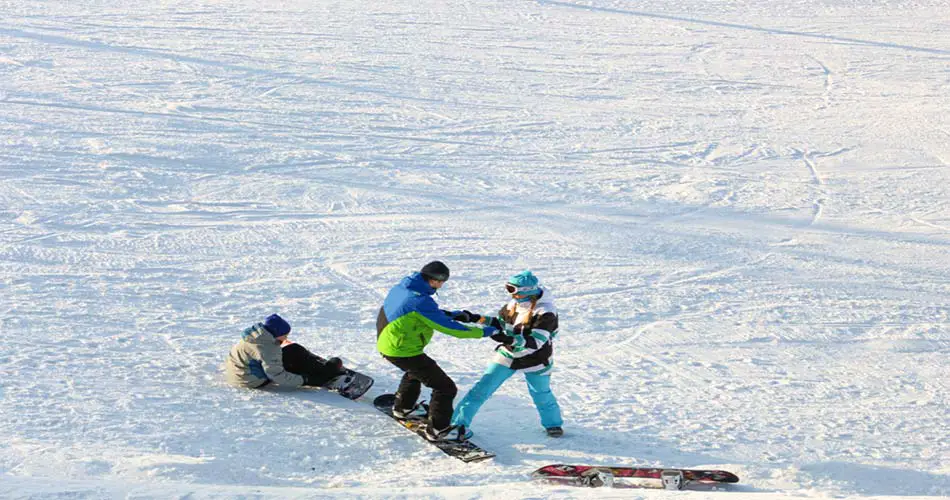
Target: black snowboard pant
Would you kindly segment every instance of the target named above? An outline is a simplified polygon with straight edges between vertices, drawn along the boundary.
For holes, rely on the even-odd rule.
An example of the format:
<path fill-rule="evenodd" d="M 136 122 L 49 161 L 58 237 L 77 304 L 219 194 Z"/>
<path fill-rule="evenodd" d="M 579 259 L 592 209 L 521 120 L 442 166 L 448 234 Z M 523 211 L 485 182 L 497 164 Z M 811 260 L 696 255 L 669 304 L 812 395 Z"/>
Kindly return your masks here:
<path fill-rule="evenodd" d="M 285 370 L 292 373 L 304 376 L 309 383 L 304 385 L 311 385 L 320 386 L 324 385 L 332 379 L 343 373 L 339 365 L 327 363 L 327 361 L 320 357 L 315 355 L 299 344 L 291 343 L 282 347 L 282 360 Z"/>
<path fill-rule="evenodd" d="M 397 389 L 394 409 L 410 410 L 414 407 L 419 397 L 422 384 L 432 390 L 429 406 L 429 419 L 433 428 L 440 430 L 449 426 L 453 412 L 453 400 L 457 393 L 457 387 L 436 362 L 425 354 L 409 357 L 397 357 L 383 356 L 388 361 L 405 372 Z"/>

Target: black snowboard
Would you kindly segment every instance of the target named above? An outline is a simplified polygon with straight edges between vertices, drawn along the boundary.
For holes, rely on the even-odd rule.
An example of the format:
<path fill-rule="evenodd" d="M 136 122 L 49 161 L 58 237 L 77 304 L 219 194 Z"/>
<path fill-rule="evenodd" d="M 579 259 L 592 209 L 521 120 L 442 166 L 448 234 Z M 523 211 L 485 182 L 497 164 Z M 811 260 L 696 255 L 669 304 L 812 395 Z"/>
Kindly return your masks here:
<path fill-rule="evenodd" d="M 418 420 L 407 420 L 397 419 L 393 416 L 392 411 L 395 400 L 395 394 L 384 394 L 375 398 L 373 404 L 377 409 L 395 420 L 403 426 L 421 437 L 427 442 L 435 446 L 448 455 L 459 459 L 466 463 L 480 461 L 492 458 L 496 455 L 485 450 L 468 440 L 464 441 L 453 441 L 433 442 L 429 441 L 423 437 L 425 422 Z"/>
<path fill-rule="evenodd" d="M 369 390 L 374 385 L 374 379 L 364 374 L 348 369 L 344 369 L 344 374 L 333 379 L 326 385 L 327 389 L 336 391 L 341 395 L 349 399 L 355 400 L 359 398 Z"/>

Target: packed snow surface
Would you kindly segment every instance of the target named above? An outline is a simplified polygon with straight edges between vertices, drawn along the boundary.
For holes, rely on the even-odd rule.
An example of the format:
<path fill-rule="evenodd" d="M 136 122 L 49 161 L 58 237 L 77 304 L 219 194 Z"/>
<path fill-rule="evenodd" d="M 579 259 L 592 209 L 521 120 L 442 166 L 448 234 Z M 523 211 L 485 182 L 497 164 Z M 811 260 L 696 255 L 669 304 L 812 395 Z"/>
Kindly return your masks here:
<path fill-rule="evenodd" d="M 950 495 L 950 306 L 950 14 L 945 1 L 799 0 L 660 0 L 122 1 L 71 0 L 67 2 L 0 1 L 0 330 L 0 497 L 209 498 L 596 498 L 937 497 Z M 436 298 L 444 308 L 492 313 L 504 302 L 506 277 L 531 268 L 555 297 L 561 318 L 552 383 L 565 415 L 565 438 L 546 438 L 521 376 L 513 377 L 483 408 L 473 424 L 476 442 L 498 454 L 492 461 L 468 465 L 446 456 L 361 402 L 322 391 L 239 390 L 224 384 L 220 363 L 242 330 L 276 311 L 293 323 L 292 339 L 377 379 L 371 396 L 394 390 L 401 373 L 375 352 L 375 315 L 388 288 L 433 258 L 448 263 L 453 276 Z M 549 463 L 715 468 L 738 473 L 740 485 L 680 493 L 638 489 L 589 490 L 530 482 L 530 471 Z M 495 343 L 437 335 L 427 350 L 465 392 L 479 379 Z"/>

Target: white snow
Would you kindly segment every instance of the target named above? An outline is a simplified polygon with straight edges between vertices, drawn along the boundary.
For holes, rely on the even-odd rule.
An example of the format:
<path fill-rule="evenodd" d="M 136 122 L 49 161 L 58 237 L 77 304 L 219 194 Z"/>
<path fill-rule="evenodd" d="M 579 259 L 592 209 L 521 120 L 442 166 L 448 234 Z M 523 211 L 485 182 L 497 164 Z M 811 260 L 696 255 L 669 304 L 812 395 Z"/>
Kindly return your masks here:
<path fill-rule="evenodd" d="M 897 498 L 950 496 L 948 357 L 950 349 L 950 12 L 944 0 L 646 0 L 140 1 L 0 2 L 0 496 L 7 498 L 380 498 Z M 562 316 L 553 384 L 566 418 L 564 439 L 545 438 L 521 377 L 515 377 L 487 403 L 473 424 L 477 442 L 498 454 L 493 461 L 468 465 L 446 456 L 371 409 L 324 391 L 248 391 L 226 386 L 219 365 L 242 329 L 277 311 L 292 322 L 296 341 L 376 378 L 372 395 L 394 390 L 400 373 L 375 353 L 375 315 L 388 288 L 432 258 L 447 262 L 454 276 L 439 295 L 440 305 L 491 313 L 504 302 L 507 276 L 531 268 L 555 295 Z M 529 472 L 547 463 L 723 468 L 739 474 L 741 485 L 705 491 L 588 490 L 531 483 Z M 494 344 L 439 335 L 427 350 L 466 392 L 479 377 Z"/>

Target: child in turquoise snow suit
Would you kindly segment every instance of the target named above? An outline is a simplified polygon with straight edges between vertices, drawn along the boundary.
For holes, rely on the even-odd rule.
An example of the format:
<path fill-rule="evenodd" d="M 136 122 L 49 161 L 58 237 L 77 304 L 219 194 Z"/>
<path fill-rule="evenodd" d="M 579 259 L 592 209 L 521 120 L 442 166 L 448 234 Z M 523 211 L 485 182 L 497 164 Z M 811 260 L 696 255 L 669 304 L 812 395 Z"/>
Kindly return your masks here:
<path fill-rule="evenodd" d="M 529 271 L 524 271 L 511 277 L 505 287 L 512 299 L 500 309 L 497 317 L 488 318 L 466 311 L 452 311 L 453 318 L 459 321 L 489 324 L 498 328 L 500 332 L 490 337 L 500 343 L 491 362 L 481 378 L 456 407 L 451 424 L 468 429 L 478 410 L 504 382 L 517 372 L 524 374 L 528 390 L 539 413 L 542 425 L 549 436 L 558 437 L 563 436 L 561 410 L 550 387 L 550 375 L 553 368 L 553 356 L 552 342 L 557 333 L 558 323 L 557 312 L 550 292 L 540 286 L 538 278 Z M 471 431 L 464 431 L 466 437 L 471 437 Z"/>

